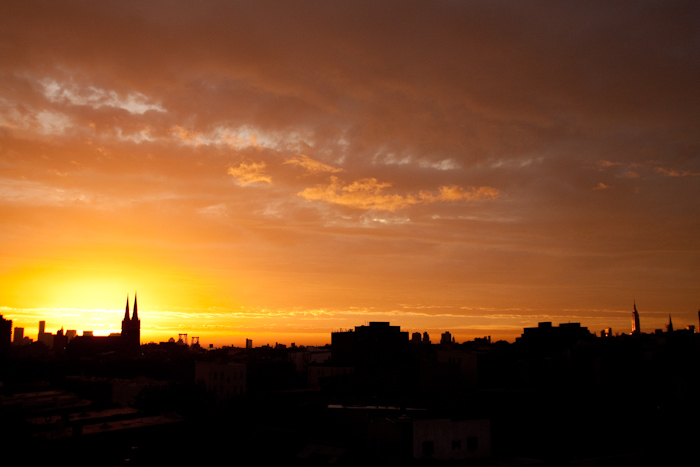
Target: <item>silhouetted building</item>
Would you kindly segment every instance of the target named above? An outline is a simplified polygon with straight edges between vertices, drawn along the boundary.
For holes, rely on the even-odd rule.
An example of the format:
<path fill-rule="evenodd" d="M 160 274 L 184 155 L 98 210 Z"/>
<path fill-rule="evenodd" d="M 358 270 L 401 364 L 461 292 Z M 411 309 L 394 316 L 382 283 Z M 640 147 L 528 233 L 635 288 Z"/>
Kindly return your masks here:
<path fill-rule="evenodd" d="M 450 344 L 454 342 L 454 340 L 450 332 L 448 332 L 450 331 L 446 332 L 441 335 L 441 339 L 440 343 L 444 345 L 446 344 Z"/>
<path fill-rule="evenodd" d="M 64 334 L 63 328 L 61 328 L 56 334 L 53 338 L 53 343 L 52 347 L 55 352 L 62 353 L 65 351 L 68 342 L 67 338 Z"/>
<path fill-rule="evenodd" d="M 3 356 L 7 356 L 9 353 L 11 343 L 12 325 L 12 320 L 7 320 L 0 314 L 0 354 Z"/>
<path fill-rule="evenodd" d="M 167 386 L 168 382 L 155 380 L 144 376 L 126 379 L 118 378 L 112 379 L 109 383 L 111 391 L 111 402 L 122 407 L 133 407 L 138 399 L 141 392 L 153 388 L 163 388 Z"/>
<path fill-rule="evenodd" d="M 46 323 L 43 320 L 39 322 L 39 327 L 37 341 L 42 343 L 48 348 L 53 348 L 53 335 L 45 332 L 45 327 Z"/>
<path fill-rule="evenodd" d="M 368 326 L 357 326 L 354 331 L 333 332 L 331 336 L 333 361 L 337 364 L 348 365 L 373 366 L 373 367 L 391 365 L 403 361 L 407 354 L 408 344 L 408 332 L 402 332 L 399 326 L 391 326 L 389 322 L 370 322 Z"/>
<path fill-rule="evenodd" d="M 420 344 L 422 340 L 420 332 L 413 332 L 411 336 L 411 343 L 418 344 Z"/>
<path fill-rule="evenodd" d="M 674 331 L 671 316 L 669 313 L 669 321 L 667 325 L 666 326 L 666 331 L 667 333 L 671 333 Z"/>
<path fill-rule="evenodd" d="M 298 349 L 289 352 L 288 357 L 289 361 L 293 362 L 297 372 L 302 373 L 312 364 L 318 364 L 328 362 L 331 358 L 331 353 L 330 349 L 325 348 L 307 347 L 303 349 L 296 348 Z"/>
<path fill-rule="evenodd" d="M 13 339 L 13 343 L 16 345 L 23 345 L 24 343 L 24 328 L 20 327 L 16 327 L 14 328 Z"/>
<path fill-rule="evenodd" d="M 66 348 L 68 355 L 79 357 L 94 357 L 99 355 L 125 351 L 126 347 L 121 335 L 117 334 L 113 334 L 108 336 L 94 336 L 92 332 L 88 331 L 81 336 L 78 336 L 69 343 Z"/>
<path fill-rule="evenodd" d="M 213 394 L 219 401 L 246 394 L 246 374 L 247 368 L 246 364 L 240 363 L 221 363 L 197 361 L 195 364 L 195 381 L 204 385 L 207 391 Z"/>
<path fill-rule="evenodd" d="M 582 327 L 579 323 L 562 323 L 557 327 L 553 327 L 551 322 L 539 322 L 538 327 L 530 328 L 525 328 L 522 336 L 516 339 L 516 343 L 521 344 L 527 347 L 543 350 L 559 350 L 570 347 L 581 341 L 589 341 L 596 337 L 586 327 Z"/>
<path fill-rule="evenodd" d="M 121 327 L 121 334 L 117 333 L 106 336 L 94 336 L 92 331 L 84 331 L 82 336 L 76 336 L 69 339 L 67 334 L 60 339 L 67 341 L 64 345 L 71 356 L 92 356 L 114 352 L 127 352 L 131 353 L 140 348 L 140 320 L 138 316 L 138 309 L 136 296 L 135 295 L 133 314 L 130 316 L 129 300 L 127 295 L 126 307 L 124 317 Z M 75 331 L 68 331 L 72 337 Z M 40 336 L 42 330 L 41 321 L 40 326 Z"/>
<path fill-rule="evenodd" d="M 464 420 L 433 419 L 429 420 L 414 420 L 413 425 L 413 450 L 414 458 L 430 458 L 439 460 L 460 459 L 472 459 L 485 458 L 491 456 L 491 434 L 490 423 L 489 419 L 477 420 Z"/>
<path fill-rule="evenodd" d="M 458 393 L 476 388 L 479 382 L 479 363 L 480 353 L 462 350 L 456 346 L 449 346 L 438 350 L 434 359 L 424 359 L 420 361 L 420 387 L 422 391 L 430 393 Z"/>
<path fill-rule="evenodd" d="M 140 345 L 140 321 L 138 316 L 137 298 L 135 294 L 133 312 L 132 317 L 129 317 L 129 300 L 127 295 L 125 316 L 122 322 L 122 328 L 121 337 L 127 348 L 138 348 Z"/>
<path fill-rule="evenodd" d="M 354 373 L 354 368 L 351 366 L 342 366 L 326 365 L 320 364 L 322 365 L 309 365 L 307 368 L 307 388 L 314 390 L 319 389 L 323 386 L 324 380 L 327 381 L 331 380 L 335 377 L 341 377 L 346 375 L 350 375 Z"/>
<path fill-rule="evenodd" d="M 423 335 L 423 343 L 425 344 L 429 344 L 431 343 L 429 335 L 427 332 L 424 332 Z"/>
<path fill-rule="evenodd" d="M 636 301 L 635 301 L 633 306 L 632 327 L 632 334 L 635 335 L 639 335 L 641 332 L 639 315 L 637 310 L 636 307 Z"/>

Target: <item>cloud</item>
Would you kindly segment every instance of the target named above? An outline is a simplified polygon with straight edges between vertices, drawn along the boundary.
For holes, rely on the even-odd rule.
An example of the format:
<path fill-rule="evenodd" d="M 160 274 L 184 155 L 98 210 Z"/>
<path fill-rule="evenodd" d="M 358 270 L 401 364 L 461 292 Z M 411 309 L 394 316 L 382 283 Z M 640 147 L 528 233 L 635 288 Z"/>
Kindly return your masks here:
<path fill-rule="evenodd" d="M 299 154 L 287 160 L 286 159 L 285 164 L 290 164 L 299 166 L 305 169 L 311 173 L 319 173 L 326 172 L 335 173 L 340 172 L 344 169 L 336 168 L 331 166 L 312 159 L 308 155 Z"/>
<path fill-rule="evenodd" d="M 413 198 L 400 195 L 389 195 L 381 193 L 383 189 L 392 185 L 385 183 L 380 183 L 374 178 L 364 178 L 346 186 L 338 177 L 332 176 L 328 185 L 318 185 L 313 188 L 308 188 L 297 194 L 308 200 L 318 200 L 359 209 L 372 209 L 393 211 L 418 202 Z"/>
<path fill-rule="evenodd" d="M 600 182 L 592 189 L 597 190 L 606 190 L 610 188 L 610 185 L 608 185 L 602 182 Z"/>
<path fill-rule="evenodd" d="M 458 186 L 441 186 L 437 195 L 427 192 L 420 192 L 420 198 L 425 202 L 448 201 L 479 201 L 494 200 L 500 196 L 500 191 L 491 187 L 481 187 L 477 188 L 471 187 L 466 189 Z"/>
<path fill-rule="evenodd" d="M 133 114 L 143 114 L 148 111 L 166 112 L 166 111 L 161 105 L 151 102 L 147 97 L 140 93 L 136 92 L 128 94 L 126 97 L 120 96 L 117 92 L 100 89 L 94 86 L 80 87 L 75 84 L 62 84 L 52 79 L 47 79 L 40 82 L 43 85 L 45 97 L 50 101 L 56 103 L 67 102 L 73 105 L 88 105 L 95 109 L 105 106 L 124 109 Z"/>
<path fill-rule="evenodd" d="M 45 135 L 61 135 L 74 124 L 73 120 L 68 114 L 53 110 L 46 109 L 40 110 L 33 107 L 6 99 L 0 97 L 0 128 L 32 132 L 36 132 Z"/>
<path fill-rule="evenodd" d="M 605 160 L 601 160 L 598 164 L 601 168 L 607 168 L 619 166 L 624 165 L 624 163 L 618 162 L 614 162 Z"/>
<path fill-rule="evenodd" d="M 338 177 L 332 176 L 328 184 L 305 189 L 297 195 L 309 200 L 319 200 L 331 203 L 359 209 L 370 210 L 393 211 L 417 204 L 427 204 L 442 201 L 475 201 L 492 200 L 498 197 L 500 193 L 497 189 L 489 187 L 471 188 L 466 189 L 456 186 L 442 186 L 436 194 L 422 190 L 418 195 L 385 194 L 384 189 L 392 186 L 389 182 L 379 183 L 376 178 L 364 178 L 345 185 Z"/>
<path fill-rule="evenodd" d="M 74 188 L 63 188 L 40 182 L 2 178 L 0 181 L 0 198 L 4 204 L 14 204 L 24 206 L 68 206 L 86 203 L 96 207 L 102 207 L 110 205 L 103 199 L 99 199 L 94 193 Z M 54 169 L 49 172 L 63 179 L 67 174 Z M 116 201 L 113 205 L 119 204 Z"/>
<path fill-rule="evenodd" d="M 202 215 L 212 218 L 219 219 L 226 218 L 228 215 L 228 206 L 224 203 L 217 204 L 208 206 L 198 209 L 198 212 Z"/>
<path fill-rule="evenodd" d="M 205 141 L 202 136 L 201 132 L 186 129 L 179 125 L 175 125 L 175 126 L 171 128 L 171 134 L 175 136 L 180 139 L 183 143 L 191 145 L 195 145 L 205 144 Z"/>
<path fill-rule="evenodd" d="M 664 167 L 655 167 L 654 170 L 657 173 L 665 175 L 671 177 L 681 177 L 696 176 L 700 176 L 700 172 L 692 172 L 687 170 L 681 171 L 663 168 Z"/>
<path fill-rule="evenodd" d="M 235 178 L 237 182 L 242 186 L 254 183 L 262 182 L 270 184 L 272 183 L 270 176 L 265 174 L 265 169 L 266 165 L 265 162 L 259 162 L 247 163 L 243 162 L 237 167 L 230 166 L 227 173 Z"/>

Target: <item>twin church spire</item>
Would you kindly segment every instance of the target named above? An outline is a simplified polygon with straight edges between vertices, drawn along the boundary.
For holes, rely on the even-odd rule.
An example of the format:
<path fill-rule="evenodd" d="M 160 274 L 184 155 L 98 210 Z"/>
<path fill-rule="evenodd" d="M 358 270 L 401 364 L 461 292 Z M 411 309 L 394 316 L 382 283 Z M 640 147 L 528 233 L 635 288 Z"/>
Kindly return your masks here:
<path fill-rule="evenodd" d="M 129 297 L 127 293 L 126 306 L 124 321 L 128 321 L 133 320 L 139 321 L 138 316 L 138 312 L 137 299 L 136 292 L 135 294 L 133 312 L 133 314 L 131 318 L 129 316 Z"/>
<path fill-rule="evenodd" d="M 122 333 L 121 331 L 122 340 L 130 347 L 136 347 L 140 346 L 140 321 L 138 317 L 138 309 L 136 293 L 135 294 L 133 308 L 133 315 L 129 316 L 130 309 L 129 308 L 129 296 L 127 295 L 125 314 L 122 323 Z"/>

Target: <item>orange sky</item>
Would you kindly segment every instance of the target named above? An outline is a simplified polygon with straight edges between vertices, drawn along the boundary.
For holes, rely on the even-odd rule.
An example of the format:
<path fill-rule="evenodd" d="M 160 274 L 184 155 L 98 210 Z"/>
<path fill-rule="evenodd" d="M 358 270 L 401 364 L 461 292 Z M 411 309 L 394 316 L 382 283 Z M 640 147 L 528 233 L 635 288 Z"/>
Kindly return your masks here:
<path fill-rule="evenodd" d="M 24 2 L 4 5 L 0 29 L 0 312 L 35 339 L 38 320 L 47 320 L 47 329 L 118 331 L 127 295 L 138 291 L 143 342 L 160 341 L 184 332 L 206 344 L 276 343 L 324 344 L 333 330 L 386 320 L 408 331 L 428 331 L 435 342 L 445 330 L 463 340 L 486 335 L 511 340 L 537 321 L 580 322 L 594 331 L 630 332 L 633 299 L 639 308 L 644 333 L 663 327 L 671 313 L 676 328 L 698 324 L 700 283 L 700 6 L 694 2 L 585 2 L 338 2 Z"/>

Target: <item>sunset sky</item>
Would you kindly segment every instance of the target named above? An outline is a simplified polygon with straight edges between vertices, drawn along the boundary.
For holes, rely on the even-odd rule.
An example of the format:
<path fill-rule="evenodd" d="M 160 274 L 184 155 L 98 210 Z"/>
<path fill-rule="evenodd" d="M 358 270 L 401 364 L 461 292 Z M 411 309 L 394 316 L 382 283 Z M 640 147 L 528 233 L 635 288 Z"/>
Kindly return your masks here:
<path fill-rule="evenodd" d="M 184 332 L 206 345 L 297 343 L 329 344 L 331 331 L 386 320 L 408 332 L 427 331 L 435 343 L 448 330 L 460 341 L 488 335 L 511 341 L 539 321 L 578 322 L 595 332 L 611 326 L 613 333 L 630 333 L 632 305 L 636 301 L 643 333 L 665 326 L 671 314 L 675 328 L 697 325 L 700 306 L 700 2 L 338 1 L 259 1 L 129 1 L 3 2 L 0 29 L 0 313 L 35 339 L 40 318 L 51 333 L 61 328 L 107 333 L 119 330 L 126 300 L 137 292 L 143 342 L 166 340 Z"/>

